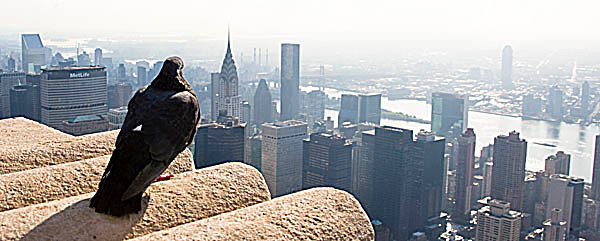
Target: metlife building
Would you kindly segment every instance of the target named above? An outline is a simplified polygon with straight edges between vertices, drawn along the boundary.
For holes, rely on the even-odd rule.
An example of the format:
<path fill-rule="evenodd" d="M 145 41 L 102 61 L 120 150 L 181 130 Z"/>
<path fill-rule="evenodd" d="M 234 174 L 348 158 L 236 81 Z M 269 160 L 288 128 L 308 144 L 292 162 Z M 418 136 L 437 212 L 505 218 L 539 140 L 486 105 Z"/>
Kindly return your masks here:
<path fill-rule="evenodd" d="M 54 128 L 60 129 L 62 121 L 70 120 L 79 116 L 96 115 L 106 115 L 108 110 L 107 105 L 107 80 L 105 67 L 101 66 L 91 66 L 87 67 L 50 67 L 42 72 L 40 83 L 41 115 L 41 122 Z"/>

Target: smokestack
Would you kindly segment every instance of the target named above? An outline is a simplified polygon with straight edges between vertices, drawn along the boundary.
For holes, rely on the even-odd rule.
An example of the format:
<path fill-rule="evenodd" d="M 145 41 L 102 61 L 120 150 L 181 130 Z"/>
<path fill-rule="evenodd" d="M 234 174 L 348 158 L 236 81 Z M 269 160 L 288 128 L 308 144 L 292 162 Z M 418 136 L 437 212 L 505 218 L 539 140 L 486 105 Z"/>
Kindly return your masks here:
<path fill-rule="evenodd" d="M 256 48 L 254 48 L 254 49 L 253 64 L 256 65 Z"/>
<path fill-rule="evenodd" d="M 261 61 L 261 57 L 262 59 L 261 54 L 261 50 L 263 49 L 259 48 L 259 57 L 258 55 L 259 59 L 259 64 L 257 65 L 262 66 Z"/>
<path fill-rule="evenodd" d="M 269 65 L 268 56 L 269 58 L 268 48 L 267 47 L 266 52 L 265 56 L 266 54 L 265 59 L 265 66 L 269 67 L 267 66 Z"/>

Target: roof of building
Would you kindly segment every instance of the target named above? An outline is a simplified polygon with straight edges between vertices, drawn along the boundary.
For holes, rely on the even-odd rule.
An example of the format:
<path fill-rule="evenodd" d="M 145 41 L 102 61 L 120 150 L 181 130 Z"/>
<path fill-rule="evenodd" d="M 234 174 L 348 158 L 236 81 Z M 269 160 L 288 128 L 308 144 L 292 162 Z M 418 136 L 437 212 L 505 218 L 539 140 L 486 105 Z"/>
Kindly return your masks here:
<path fill-rule="evenodd" d="M 30 49 L 37 48 L 41 48 L 45 47 L 43 45 L 39 34 L 22 34 L 23 43 L 26 45 L 23 47 Z"/>
<path fill-rule="evenodd" d="M 105 119 L 103 116 L 99 115 L 85 115 L 81 116 L 78 116 L 68 121 L 69 122 L 74 123 L 90 121 L 96 121 Z"/>

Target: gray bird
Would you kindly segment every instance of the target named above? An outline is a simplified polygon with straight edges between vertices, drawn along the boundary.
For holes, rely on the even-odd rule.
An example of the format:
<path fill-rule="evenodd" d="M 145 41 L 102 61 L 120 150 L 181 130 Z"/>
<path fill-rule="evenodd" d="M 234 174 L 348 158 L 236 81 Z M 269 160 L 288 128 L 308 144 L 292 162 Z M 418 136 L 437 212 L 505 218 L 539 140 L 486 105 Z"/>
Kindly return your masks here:
<path fill-rule="evenodd" d="M 191 144 L 196 131 L 200 116 L 197 98 L 190 85 L 182 76 L 183 60 L 178 57 L 169 57 L 164 63 L 159 75 L 155 78 L 149 86 L 138 90 L 128 105 L 128 112 L 115 144 L 116 148 L 113 153 L 100 182 L 98 190 L 91 200 L 90 205 L 97 212 L 116 216 L 120 216 L 131 213 L 135 213 L 141 210 L 141 199 L 146 188 L 162 174 L 178 154 Z"/>

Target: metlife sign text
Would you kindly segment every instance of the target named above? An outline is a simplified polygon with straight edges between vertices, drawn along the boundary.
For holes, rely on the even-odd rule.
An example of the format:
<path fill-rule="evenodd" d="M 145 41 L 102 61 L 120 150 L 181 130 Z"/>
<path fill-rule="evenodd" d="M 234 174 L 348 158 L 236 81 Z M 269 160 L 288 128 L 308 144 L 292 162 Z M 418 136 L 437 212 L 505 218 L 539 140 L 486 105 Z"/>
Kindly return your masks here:
<path fill-rule="evenodd" d="M 78 73 L 70 73 L 70 78 L 85 78 L 90 77 L 90 74 L 86 72 L 80 72 Z"/>

